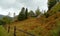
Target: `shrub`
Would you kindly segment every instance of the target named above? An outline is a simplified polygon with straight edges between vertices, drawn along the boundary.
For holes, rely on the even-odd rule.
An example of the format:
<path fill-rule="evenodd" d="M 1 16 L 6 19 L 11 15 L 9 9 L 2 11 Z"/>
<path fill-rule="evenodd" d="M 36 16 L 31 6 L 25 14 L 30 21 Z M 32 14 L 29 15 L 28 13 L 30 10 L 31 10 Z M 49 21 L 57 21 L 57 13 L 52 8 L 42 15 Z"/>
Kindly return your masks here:
<path fill-rule="evenodd" d="M 41 12 L 39 8 L 38 7 L 35 12 L 37 17 L 38 16 L 42 13 Z"/>
<path fill-rule="evenodd" d="M 0 20 L 0 25 L 5 25 L 6 23 L 2 20 Z"/>
<path fill-rule="evenodd" d="M 36 17 L 36 15 L 31 9 L 28 14 L 30 18 L 31 17 Z"/>
<path fill-rule="evenodd" d="M 48 13 L 44 13 L 44 14 L 47 19 L 50 15 Z"/>

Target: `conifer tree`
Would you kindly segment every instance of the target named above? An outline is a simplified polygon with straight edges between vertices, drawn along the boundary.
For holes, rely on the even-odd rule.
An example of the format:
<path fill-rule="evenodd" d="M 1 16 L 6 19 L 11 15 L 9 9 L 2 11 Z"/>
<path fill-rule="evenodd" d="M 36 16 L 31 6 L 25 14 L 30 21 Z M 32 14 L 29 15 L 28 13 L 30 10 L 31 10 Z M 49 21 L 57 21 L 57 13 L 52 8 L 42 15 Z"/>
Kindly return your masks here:
<path fill-rule="evenodd" d="M 36 12 L 36 16 L 40 15 L 41 13 L 39 8 L 36 8 L 38 9 L 34 12 Z"/>
<path fill-rule="evenodd" d="M 21 11 L 18 16 L 18 20 L 21 21 L 25 19 L 25 10 L 24 6 L 21 10 Z"/>
<path fill-rule="evenodd" d="M 32 10 L 28 13 L 29 17 L 35 17 L 36 15 Z"/>
<path fill-rule="evenodd" d="M 26 20 L 28 17 L 28 9 L 26 7 L 25 16 Z"/>

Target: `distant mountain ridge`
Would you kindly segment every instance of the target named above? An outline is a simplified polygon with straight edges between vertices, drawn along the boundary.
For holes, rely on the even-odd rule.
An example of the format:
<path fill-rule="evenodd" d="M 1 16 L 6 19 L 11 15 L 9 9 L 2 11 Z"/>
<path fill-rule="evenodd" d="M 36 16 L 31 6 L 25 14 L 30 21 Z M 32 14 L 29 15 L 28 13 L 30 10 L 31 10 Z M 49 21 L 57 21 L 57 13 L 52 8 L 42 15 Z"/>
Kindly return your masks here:
<path fill-rule="evenodd" d="M 4 15 L 0 15 L 0 19 L 4 17 Z"/>
<path fill-rule="evenodd" d="M 7 15 L 0 15 L 0 19 L 1 19 Z M 7 16 L 7 17 L 12 19 L 12 17 Z"/>

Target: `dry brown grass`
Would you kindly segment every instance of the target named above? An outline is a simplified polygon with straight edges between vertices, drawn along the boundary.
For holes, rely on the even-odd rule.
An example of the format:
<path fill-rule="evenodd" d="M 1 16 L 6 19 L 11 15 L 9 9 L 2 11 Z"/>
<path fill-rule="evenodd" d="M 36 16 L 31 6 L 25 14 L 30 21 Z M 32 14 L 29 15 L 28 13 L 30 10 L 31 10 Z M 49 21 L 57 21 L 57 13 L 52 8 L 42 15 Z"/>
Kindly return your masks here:
<path fill-rule="evenodd" d="M 50 32 L 51 29 L 55 28 L 56 24 L 55 25 L 56 21 L 60 20 L 59 16 L 60 18 L 60 12 L 58 13 L 57 13 L 47 18 L 43 17 L 37 18 L 30 18 L 26 20 L 22 21 L 14 22 L 9 26 L 11 26 L 10 33 L 12 33 L 12 36 L 13 36 L 14 25 L 15 26 L 16 26 L 17 29 L 20 29 L 26 31 L 35 35 L 36 36 L 52 36 Z M 17 30 L 16 33 L 17 36 L 30 36 L 28 34 L 21 32 Z M 56 15 L 58 18 L 55 19 Z M 40 21 L 40 19 L 41 19 L 41 20 Z"/>

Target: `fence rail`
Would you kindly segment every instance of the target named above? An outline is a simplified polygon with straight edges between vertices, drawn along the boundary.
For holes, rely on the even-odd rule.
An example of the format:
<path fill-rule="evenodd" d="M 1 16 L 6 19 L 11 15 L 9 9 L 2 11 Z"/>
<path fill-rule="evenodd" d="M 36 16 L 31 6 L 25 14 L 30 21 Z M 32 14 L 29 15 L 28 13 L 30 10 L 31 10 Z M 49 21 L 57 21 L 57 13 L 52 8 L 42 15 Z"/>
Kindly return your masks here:
<path fill-rule="evenodd" d="M 16 30 L 17 30 L 26 34 L 27 34 L 31 36 L 36 36 L 33 34 L 20 29 L 16 28 L 16 26 L 14 26 L 14 36 L 16 36 Z M 10 25 L 8 28 L 8 34 L 10 30 Z"/>
<path fill-rule="evenodd" d="M 34 36 L 36 36 L 32 34 L 23 30 L 19 29 L 18 30 L 18 31 L 23 32 L 29 35 Z"/>

